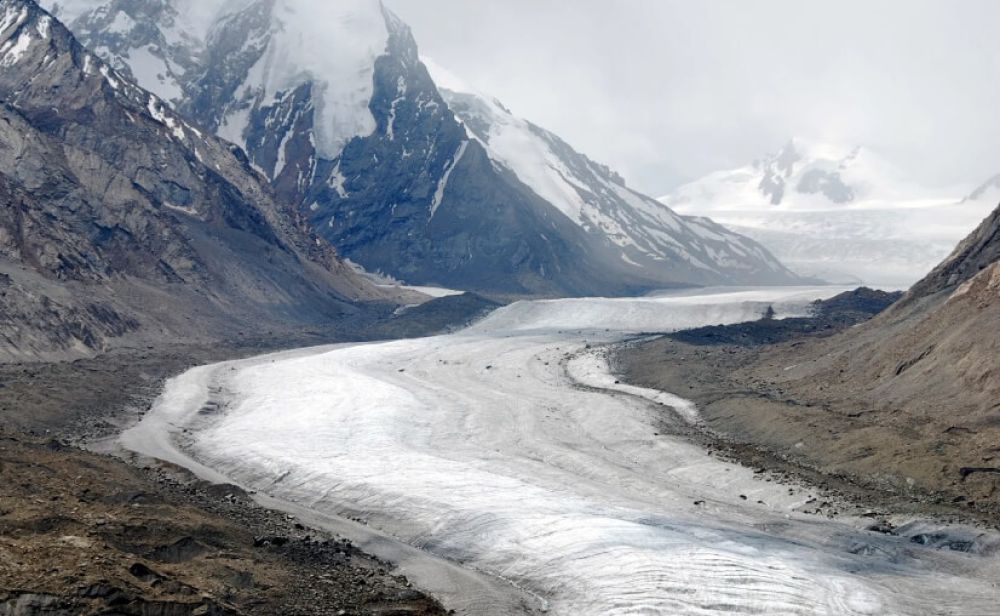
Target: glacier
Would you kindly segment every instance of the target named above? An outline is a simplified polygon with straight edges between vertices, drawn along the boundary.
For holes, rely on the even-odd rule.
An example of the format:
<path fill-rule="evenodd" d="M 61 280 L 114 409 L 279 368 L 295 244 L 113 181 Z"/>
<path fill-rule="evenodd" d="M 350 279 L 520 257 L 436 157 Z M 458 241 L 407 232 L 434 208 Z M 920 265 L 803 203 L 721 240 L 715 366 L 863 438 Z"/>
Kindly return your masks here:
<path fill-rule="evenodd" d="M 364 532 L 389 538 L 437 563 L 450 563 L 497 582 L 485 596 L 479 578 L 464 587 L 453 574 L 416 576 L 417 583 L 440 596 L 447 606 L 465 614 L 561 614 L 780 615 L 987 614 L 996 607 L 997 537 L 975 532 L 979 555 L 937 551 L 898 537 L 862 531 L 864 520 L 833 520 L 800 511 L 812 490 L 757 478 L 751 470 L 713 457 L 682 437 L 698 419 L 697 409 L 680 398 L 616 384 L 605 359 L 605 345 L 648 332 L 757 319 L 771 306 L 780 318 L 807 314 L 811 301 L 841 291 L 830 287 L 701 291 L 627 299 L 576 299 L 517 302 L 456 333 L 420 339 L 305 349 L 197 368 L 174 379 L 142 421 L 121 436 L 124 447 L 187 465 L 210 479 L 237 483 L 303 516 L 343 516 L 363 521 Z"/>

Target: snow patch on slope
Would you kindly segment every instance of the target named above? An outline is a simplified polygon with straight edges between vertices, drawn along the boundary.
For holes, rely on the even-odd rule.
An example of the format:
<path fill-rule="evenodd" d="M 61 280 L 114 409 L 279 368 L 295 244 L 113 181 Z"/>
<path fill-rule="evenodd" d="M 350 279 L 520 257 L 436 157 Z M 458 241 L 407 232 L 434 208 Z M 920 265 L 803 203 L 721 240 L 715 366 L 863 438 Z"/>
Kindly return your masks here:
<path fill-rule="evenodd" d="M 556 207 L 571 219 L 581 224 L 585 222 L 587 206 L 578 191 L 582 187 L 573 181 L 573 176 L 554 152 L 535 136 L 527 122 L 511 115 L 495 101 L 488 101 L 494 112 L 490 132 L 486 138 L 489 149 L 494 158 L 511 170 L 538 195 Z"/>
<path fill-rule="evenodd" d="M 34 33 L 31 28 L 23 27 L 29 16 L 28 8 L 17 10 L 12 6 L 8 5 L 4 10 L 3 15 L 0 19 L 0 34 L 20 28 L 17 38 L 9 38 L 0 49 L 0 66 L 11 66 L 16 64 L 30 47 L 34 41 L 47 39 L 49 35 L 50 17 L 44 17 L 37 21 Z"/>
<path fill-rule="evenodd" d="M 487 149 L 492 159 L 515 173 L 522 182 L 576 223 L 583 225 L 588 223 L 589 208 L 579 192 L 588 188 L 576 178 L 560 158 L 544 140 L 540 139 L 530 123 L 515 116 L 497 100 L 479 92 L 429 58 L 421 58 L 446 100 L 452 92 L 470 95 L 476 98 L 477 108 L 473 111 L 478 117 L 471 121 L 466 114 L 460 114 L 471 137 L 480 141 Z M 484 131 L 474 125 L 476 119 L 488 126 Z"/>
<path fill-rule="evenodd" d="M 451 162 L 448 165 L 438 184 L 430 210 L 430 217 L 432 220 L 443 199 L 448 182 L 452 173 L 464 156 L 470 141 L 463 141 Z"/>
<path fill-rule="evenodd" d="M 315 102 L 315 132 L 317 153 L 323 157 L 333 160 L 351 138 L 371 135 L 378 127 L 369 107 L 374 89 L 373 77 L 376 59 L 386 53 L 389 34 L 381 3 L 377 0 L 339 0 L 335 2 L 316 0 L 277 0 L 273 5 L 272 25 L 265 51 L 238 91 L 238 97 L 253 96 L 264 105 L 272 104 L 304 83 L 313 83 Z M 226 133 L 230 138 L 244 135 L 250 116 L 232 115 L 225 118 Z"/>

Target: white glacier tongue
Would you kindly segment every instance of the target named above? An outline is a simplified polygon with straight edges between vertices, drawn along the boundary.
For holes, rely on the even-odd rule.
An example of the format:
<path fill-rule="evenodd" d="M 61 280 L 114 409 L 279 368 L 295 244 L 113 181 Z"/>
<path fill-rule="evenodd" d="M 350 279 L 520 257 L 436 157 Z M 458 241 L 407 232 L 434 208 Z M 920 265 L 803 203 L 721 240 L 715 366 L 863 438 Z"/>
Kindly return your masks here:
<path fill-rule="evenodd" d="M 380 0 L 275 0 L 272 9 L 272 24 L 264 52 L 236 93 L 238 98 L 256 98 L 264 107 L 277 101 L 279 97 L 302 85 L 311 83 L 314 90 L 314 129 L 317 153 L 324 158 L 335 159 L 350 138 L 370 135 L 376 128 L 376 122 L 369 109 L 374 87 L 373 78 L 376 59 L 386 53 L 389 31 Z M 227 134 L 242 134 L 248 117 L 241 117 L 233 127 L 231 116 Z"/>
<path fill-rule="evenodd" d="M 313 510 L 351 516 L 410 545 L 512 583 L 538 597 L 546 613 L 577 616 L 660 614 L 673 616 L 954 614 L 980 616 L 995 609 L 996 558 L 944 553 L 918 546 L 904 538 L 859 531 L 850 523 L 796 512 L 810 493 L 754 478 L 753 472 L 708 455 L 672 432 L 696 418 L 696 409 L 675 398 L 627 390 L 616 394 L 574 386 L 573 375 L 598 388 L 609 383 L 589 343 L 618 340 L 635 330 L 661 330 L 758 318 L 769 304 L 785 315 L 804 313 L 810 299 L 830 295 L 837 289 L 767 289 L 723 294 L 514 303 L 464 331 L 445 336 L 302 351 L 199 368 L 176 379 L 142 422 L 123 436 L 125 446 L 192 465 L 184 452 L 231 481 Z M 478 600 L 470 593 L 444 593 L 445 604 L 464 614 L 522 614 L 531 611 Z M 437 583 L 431 576 L 421 583 L 433 592 Z"/>

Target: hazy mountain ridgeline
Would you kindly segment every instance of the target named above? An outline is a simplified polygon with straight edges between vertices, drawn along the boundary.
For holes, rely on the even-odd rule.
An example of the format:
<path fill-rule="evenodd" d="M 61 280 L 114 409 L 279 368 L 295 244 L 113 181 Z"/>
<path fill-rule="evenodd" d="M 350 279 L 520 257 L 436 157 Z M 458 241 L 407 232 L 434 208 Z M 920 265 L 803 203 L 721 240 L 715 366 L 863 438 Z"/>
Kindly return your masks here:
<path fill-rule="evenodd" d="M 627 188 L 621 178 L 579 154 L 555 136 L 520 120 L 486 97 L 478 97 L 478 112 L 469 97 L 443 96 L 421 62 L 411 30 L 376 0 L 210 0 L 192 4 L 191 0 L 76 0 L 65 4 L 64 16 L 87 45 L 143 86 L 171 100 L 180 114 L 244 148 L 254 166 L 270 178 L 280 197 L 296 202 L 318 231 L 354 262 L 412 283 L 436 284 L 503 294 L 621 294 L 674 285 L 784 283 L 798 280 L 759 245 L 704 220 L 680 217 L 662 205 Z"/>
<path fill-rule="evenodd" d="M 274 199 L 269 186 L 251 167 L 240 150 L 188 124 L 157 97 L 132 84 L 87 50 L 56 20 L 30 0 L 0 1 L 0 224 L 0 307 L 3 323 L 0 351 L 4 357 L 51 357 L 102 350 L 114 339 L 199 339 L 263 327 L 324 323 L 354 309 L 352 301 L 379 298 L 382 294 L 339 261 L 330 246 L 313 235 L 296 209 Z"/>
<path fill-rule="evenodd" d="M 766 155 L 743 167 L 714 172 L 677 189 L 660 200 L 681 213 L 706 215 L 740 233 L 759 241 L 796 272 L 840 283 L 873 285 L 888 288 L 908 288 L 944 259 L 959 241 L 974 229 L 1000 199 L 1000 189 L 994 179 L 962 198 L 965 188 L 957 187 L 944 189 L 925 186 L 919 178 L 910 177 L 877 152 L 865 147 L 845 147 L 795 138 L 773 154 Z"/>

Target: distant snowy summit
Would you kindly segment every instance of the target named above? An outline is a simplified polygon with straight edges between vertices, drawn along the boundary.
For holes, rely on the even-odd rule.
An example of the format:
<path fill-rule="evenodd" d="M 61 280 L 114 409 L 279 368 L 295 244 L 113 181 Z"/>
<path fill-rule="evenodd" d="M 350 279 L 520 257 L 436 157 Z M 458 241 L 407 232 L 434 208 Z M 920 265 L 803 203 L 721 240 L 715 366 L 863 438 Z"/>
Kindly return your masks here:
<path fill-rule="evenodd" d="M 87 46 L 142 86 L 160 95 L 187 119 L 242 147 L 254 169 L 268 178 L 283 201 L 295 204 L 316 230 L 356 264 L 406 282 L 513 295 L 529 293 L 559 295 L 627 294 L 667 286 L 701 284 L 782 284 L 799 280 L 759 244 L 702 218 L 678 215 L 665 205 L 629 189 L 617 174 L 579 154 L 556 136 L 511 114 L 489 97 L 440 90 L 422 62 L 410 29 L 377 0 L 48 0 Z"/>
<path fill-rule="evenodd" d="M 746 166 L 735 169 L 715 172 L 681 187 L 660 200 L 682 211 L 691 212 L 750 210 L 821 210 L 865 207 L 870 208 L 903 207 L 910 205 L 929 204 L 939 199 L 949 200 L 947 194 L 907 181 L 895 166 L 870 149 L 860 146 L 847 147 L 798 139 L 793 139 L 775 153 L 764 156 Z"/>
<path fill-rule="evenodd" d="M 905 288 L 922 277 L 946 256 L 1000 202 L 1000 177 L 993 179 L 962 199 L 960 190 L 930 188 L 908 178 L 895 165 L 865 147 L 844 147 L 794 139 L 777 152 L 738 169 L 714 172 L 661 198 L 662 202 L 686 215 L 707 215 L 730 229 L 759 241 L 795 272 L 839 283 L 860 283 L 889 288 Z"/>

